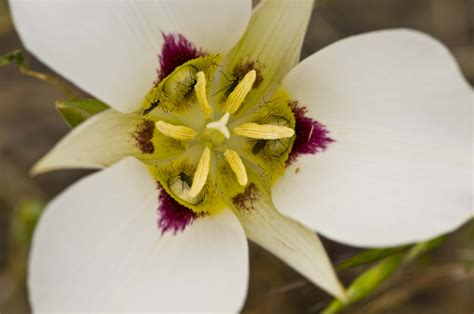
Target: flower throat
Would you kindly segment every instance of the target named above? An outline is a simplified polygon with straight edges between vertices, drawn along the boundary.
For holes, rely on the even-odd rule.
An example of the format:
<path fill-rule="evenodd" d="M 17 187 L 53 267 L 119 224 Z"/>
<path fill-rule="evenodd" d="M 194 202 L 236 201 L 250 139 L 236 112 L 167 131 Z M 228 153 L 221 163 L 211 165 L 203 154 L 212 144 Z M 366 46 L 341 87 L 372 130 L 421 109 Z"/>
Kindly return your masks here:
<path fill-rule="evenodd" d="M 213 213 L 224 207 L 228 201 L 243 193 L 250 183 L 263 177 L 268 179 L 265 184 L 269 185 L 283 173 L 295 136 L 295 121 L 289 96 L 280 88 L 269 100 L 251 104 L 246 101 L 247 97 L 252 91 L 258 76 L 257 69 L 249 69 L 242 78 L 225 79 L 223 86 L 213 85 L 218 68 L 219 56 L 205 56 L 191 60 L 180 66 L 162 80 L 147 96 L 142 104 L 148 123 L 153 123 L 155 127 L 151 141 L 156 150 L 166 150 L 148 162 L 153 174 L 165 191 L 176 201 L 197 213 Z"/>

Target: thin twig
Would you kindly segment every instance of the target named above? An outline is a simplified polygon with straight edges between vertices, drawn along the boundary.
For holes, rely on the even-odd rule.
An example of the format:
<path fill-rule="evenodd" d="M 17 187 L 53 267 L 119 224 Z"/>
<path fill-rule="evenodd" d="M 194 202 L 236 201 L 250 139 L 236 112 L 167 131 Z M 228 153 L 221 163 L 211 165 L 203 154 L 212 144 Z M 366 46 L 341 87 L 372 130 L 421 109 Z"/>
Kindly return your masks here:
<path fill-rule="evenodd" d="M 29 67 L 21 50 L 16 50 L 11 52 L 4 55 L 0 56 L 0 66 L 6 65 L 15 62 L 18 68 L 22 74 L 44 81 L 57 87 L 61 89 L 65 95 L 72 99 L 76 96 L 73 89 L 63 81 L 44 73 L 32 70 Z"/>

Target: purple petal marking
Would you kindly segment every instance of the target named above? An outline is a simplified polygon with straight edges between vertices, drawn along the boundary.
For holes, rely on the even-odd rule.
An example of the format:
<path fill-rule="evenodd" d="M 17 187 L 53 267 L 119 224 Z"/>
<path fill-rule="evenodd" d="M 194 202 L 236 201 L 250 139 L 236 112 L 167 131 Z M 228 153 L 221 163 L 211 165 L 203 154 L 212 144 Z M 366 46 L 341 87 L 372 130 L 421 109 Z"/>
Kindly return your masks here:
<path fill-rule="evenodd" d="M 325 151 L 329 145 L 335 141 L 329 137 L 329 132 L 324 125 L 313 119 L 307 116 L 307 108 L 301 106 L 294 100 L 290 105 L 295 118 L 295 131 L 296 137 L 287 161 L 287 165 L 290 165 L 298 159 L 301 155 L 310 154 L 314 154 Z"/>
<path fill-rule="evenodd" d="M 206 215 L 205 213 L 199 214 L 194 212 L 190 209 L 179 203 L 175 200 L 159 185 L 158 186 L 160 191 L 159 195 L 158 220 L 158 228 L 161 229 L 162 234 L 168 232 L 172 232 L 175 234 L 182 231 L 196 219 L 202 217 Z"/>
<path fill-rule="evenodd" d="M 177 67 L 193 59 L 206 55 L 205 52 L 198 48 L 181 34 L 169 34 L 161 33 L 164 39 L 164 43 L 159 58 L 160 68 L 158 71 L 158 82 L 159 82 L 174 71 Z"/>

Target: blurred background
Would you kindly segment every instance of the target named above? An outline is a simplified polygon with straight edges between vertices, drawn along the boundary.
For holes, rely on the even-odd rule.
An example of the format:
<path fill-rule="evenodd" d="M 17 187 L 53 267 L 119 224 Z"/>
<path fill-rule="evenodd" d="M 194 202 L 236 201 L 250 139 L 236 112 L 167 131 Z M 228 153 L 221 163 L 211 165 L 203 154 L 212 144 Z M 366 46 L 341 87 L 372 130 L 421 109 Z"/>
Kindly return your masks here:
<path fill-rule="evenodd" d="M 79 178 L 86 175 L 88 171 L 60 171 L 33 177 L 29 176 L 29 168 L 67 132 L 68 128 L 55 110 L 55 101 L 66 98 L 58 87 L 21 75 L 14 64 L 0 67 L 0 313 L 29 313 L 25 280 L 29 240 L 35 221 L 45 203 Z M 303 50 L 303 58 L 333 42 L 350 35 L 384 28 L 405 27 L 417 29 L 431 34 L 447 45 L 458 61 L 466 78 L 474 85 L 474 0 L 331 0 L 314 12 Z M 474 313 L 474 267 L 470 267 L 474 260 L 474 228 L 472 223 L 450 235 L 444 243 L 410 264 L 400 268 L 373 293 L 362 301 L 353 305 L 346 311 L 352 313 Z M 332 299 L 277 259 L 255 245 L 251 245 L 250 287 L 244 313 L 319 313 Z M 0 0 L 0 55 L 22 47 L 11 21 L 6 0 Z M 361 251 L 325 240 L 325 244 L 333 261 L 338 263 Z M 347 285 L 370 265 L 364 265 L 340 271 L 340 276 Z M 26 56 L 32 69 L 52 74 L 46 67 L 32 57 Z M 79 96 L 88 96 L 77 90 Z"/>

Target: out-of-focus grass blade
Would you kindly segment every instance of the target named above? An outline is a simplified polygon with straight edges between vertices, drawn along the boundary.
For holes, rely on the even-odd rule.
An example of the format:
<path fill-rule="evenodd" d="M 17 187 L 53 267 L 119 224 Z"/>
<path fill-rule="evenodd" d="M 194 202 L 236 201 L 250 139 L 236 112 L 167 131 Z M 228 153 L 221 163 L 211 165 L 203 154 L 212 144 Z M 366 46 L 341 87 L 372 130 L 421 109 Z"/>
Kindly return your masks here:
<path fill-rule="evenodd" d="M 399 253 L 386 258 L 359 276 L 350 286 L 347 291 L 347 295 L 349 300 L 348 303 L 344 303 L 338 300 L 335 300 L 322 312 L 326 314 L 337 313 L 345 308 L 350 304 L 359 301 L 371 293 L 396 270 L 403 260 L 406 254 L 402 253 Z"/>
<path fill-rule="evenodd" d="M 404 262 L 407 263 L 432 250 L 439 247 L 440 246 L 444 243 L 448 236 L 449 235 L 443 235 L 428 241 L 422 242 L 421 242 L 413 246 L 407 254 Z"/>
<path fill-rule="evenodd" d="M 56 108 L 62 116 L 67 124 L 72 128 L 78 125 L 90 117 L 109 108 L 109 106 L 96 99 L 83 99 L 81 100 L 70 100 L 60 101 L 56 102 Z"/>
<path fill-rule="evenodd" d="M 404 246 L 402 247 L 391 248 L 383 249 L 369 249 L 355 255 L 343 261 L 336 266 L 336 270 L 340 271 L 359 266 L 375 262 L 392 255 L 406 251 L 409 249 L 409 246 Z"/>
<path fill-rule="evenodd" d="M 419 243 L 410 247 L 405 247 L 383 250 L 375 250 L 369 254 L 369 250 L 355 256 L 353 261 L 347 264 L 355 265 L 358 262 L 362 263 L 371 259 L 379 258 L 384 254 L 389 254 L 389 256 L 384 258 L 357 277 L 347 290 L 348 302 L 344 303 L 338 300 L 332 301 L 322 312 L 328 314 L 337 313 L 346 308 L 350 305 L 361 300 L 372 293 L 403 264 L 411 262 L 422 255 L 440 246 L 446 240 L 447 234 L 428 241 Z M 396 250 L 401 250 L 398 252 L 389 250 Z"/>

